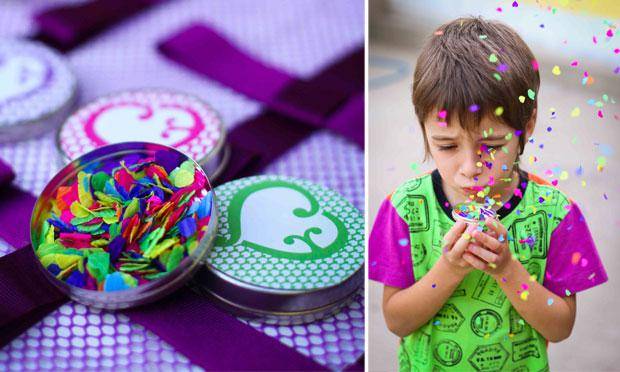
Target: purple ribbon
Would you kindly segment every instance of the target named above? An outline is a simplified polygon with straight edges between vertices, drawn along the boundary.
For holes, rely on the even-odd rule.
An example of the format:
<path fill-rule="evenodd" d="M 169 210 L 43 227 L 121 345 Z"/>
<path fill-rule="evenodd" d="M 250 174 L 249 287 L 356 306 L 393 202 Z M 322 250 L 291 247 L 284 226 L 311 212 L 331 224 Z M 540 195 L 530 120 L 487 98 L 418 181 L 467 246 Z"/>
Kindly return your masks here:
<path fill-rule="evenodd" d="M 358 49 L 352 58 L 346 58 L 346 75 L 333 75 L 319 79 L 301 80 L 282 71 L 266 65 L 243 52 L 216 32 L 204 24 L 197 23 L 189 26 L 159 44 L 159 50 L 167 57 L 174 61 L 263 103 L 270 109 L 285 116 L 318 128 L 327 128 L 351 140 L 363 148 L 364 144 L 364 104 L 363 89 L 364 61 L 363 48 Z"/>
<path fill-rule="evenodd" d="M 75 47 L 109 27 L 161 1 L 162 0 L 96 0 L 83 3 L 59 6 L 47 9 L 35 15 L 34 19 L 39 28 L 38 33 L 34 38 L 62 51 L 67 51 Z"/>

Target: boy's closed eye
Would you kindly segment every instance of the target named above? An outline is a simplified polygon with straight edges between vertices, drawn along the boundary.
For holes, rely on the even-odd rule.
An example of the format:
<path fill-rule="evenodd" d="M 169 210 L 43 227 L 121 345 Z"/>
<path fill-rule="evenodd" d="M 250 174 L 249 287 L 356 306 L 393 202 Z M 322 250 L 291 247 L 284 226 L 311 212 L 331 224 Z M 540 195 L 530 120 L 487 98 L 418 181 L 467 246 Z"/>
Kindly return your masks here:
<path fill-rule="evenodd" d="M 455 145 L 439 145 L 437 147 L 439 151 L 447 151 L 456 149 L 458 147 Z M 482 144 L 488 149 L 492 149 L 496 150 L 501 148 L 502 147 L 506 145 L 504 144 Z"/>

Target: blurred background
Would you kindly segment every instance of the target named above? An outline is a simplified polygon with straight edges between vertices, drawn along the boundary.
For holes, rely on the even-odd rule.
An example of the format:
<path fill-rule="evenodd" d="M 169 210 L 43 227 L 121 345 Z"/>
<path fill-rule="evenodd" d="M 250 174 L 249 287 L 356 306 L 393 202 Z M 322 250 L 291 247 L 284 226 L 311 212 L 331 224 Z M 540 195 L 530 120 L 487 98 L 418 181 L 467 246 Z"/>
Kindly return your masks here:
<path fill-rule="evenodd" d="M 539 93 L 538 120 L 532 143 L 527 144 L 521 163 L 524 169 L 537 174 L 548 180 L 559 179 L 558 187 L 578 203 L 586 218 L 609 277 L 609 282 L 578 294 L 577 318 L 571 337 L 561 343 L 548 345 L 551 371 L 616 370 L 620 368 L 617 346 L 620 340 L 616 318 L 620 300 L 615 294 L 620 288 L 620 283 L 616 274 L 620 266 L 617 235 L 620 228 L 620 171 L 617 153 L 620 149 L 620 109 L 617 102 L 620 98 L 620 2 L 616 0 L 574 1 L 513 0 L 509 1 L 433 1 L 369 0 L 369 55 L 368 192 L 368 208 L 370 229 L 381 201 L 401 183 L 434 168 L 432 161 L 422 163 L 424 151 L 422 134 L 410 100 L 413 69 L 424 40 L 440 25 L 458 17 L 471 15 L 500 20 L 513 27 L 530 47 L 540 64 L 541 86 Z M 397 370 L 398 338 L 387 330 L 381 313 L 382 284 L 369 281 L 369 336 L 369 371 Z M 559 75 L 552 73 L 556 64 L 560 71 Z"/>

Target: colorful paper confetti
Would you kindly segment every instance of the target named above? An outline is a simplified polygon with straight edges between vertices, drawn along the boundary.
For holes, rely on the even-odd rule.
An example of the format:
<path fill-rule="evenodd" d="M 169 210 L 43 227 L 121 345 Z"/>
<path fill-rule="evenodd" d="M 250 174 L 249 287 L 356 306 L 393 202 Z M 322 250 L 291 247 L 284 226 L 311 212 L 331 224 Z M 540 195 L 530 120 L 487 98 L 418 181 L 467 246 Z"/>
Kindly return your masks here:
<path fill-rule="evenodd" d="M 153 157 L 128 155 L 122 160 L 104 162 L 95 172 L 86 168 L 78 173 L 74 182 L 58 187 L 55 199 L 50 200 L 51 208 L 48 218 L 42 223 L 39 241 L 35 251 L 43 266 L 58 279 L 74 286 L 97 291 L 118 291 L 136 287 L 167 275 L 179 266 L 182 260 L 196 249 L 209 224 L 212 207 L 212 193 L 205 188 L 208 184 L 205 175 L 192 161 L 164 151 L 157 151 Z"/>

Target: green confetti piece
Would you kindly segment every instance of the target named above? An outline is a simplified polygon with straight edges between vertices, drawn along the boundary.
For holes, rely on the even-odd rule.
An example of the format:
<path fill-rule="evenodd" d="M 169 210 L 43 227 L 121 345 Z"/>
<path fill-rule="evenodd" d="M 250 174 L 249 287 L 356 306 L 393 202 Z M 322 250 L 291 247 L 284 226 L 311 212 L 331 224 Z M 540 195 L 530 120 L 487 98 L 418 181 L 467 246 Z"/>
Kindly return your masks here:
<path fill-rule="evenodd" d="M 508 148 L 507 150 L 506 146 L 502 146 L 501 151 L 507 154 L 508 154 Z"/>
<path fill-rule="evenodd" d="M 607 94 L 603 94 L 603 95 L 602 97 L 605 102 L 608 102 L 609 100 L 609 98 Z"/>
<path fill-rule="evenodd" d="M 510 131 L 505 137 L 505 139 L 509 141 L 510 140 L 512 139 L 513 135 L 512 131 L 511 133 Z"/>
<path fill-rule="evenodd" d="M 156 258 L 162 253 L 167 250 L 171 247 L 179 242 L 179 237 L 174 237 L 176 238 L 168 238 L 157 244 L 150 250 L 144 253 L 144 257 L 152 259 Z"/>
<path fill-rule="evenodd" d="M 489 62 L 494 63 L 496 63 L 498 60 L 497 56 L 493 53 L 489 56 Z"/>
<path fill-rule="evenodd" d="M 133 198 L 128 204 L 125 210 L 122 219 L 127 219 L 132 217 L 140 210 L 140 206 L 139 199 L 137 198 Z"/>
<path fill-rule="evenodd" d="M 483 137 L 486 138 L 488 137 L 488 134 L 486 130 L 484 130 L 483 133 Z"/>
<path fill-rule="evenodd" d="M 605 167 L 607 163 L 607 160 L 605 156 L 598 156 L 596 160 L 597 161 L 597 165 L 601 167 Z"/>
<path fill-rule="evenodd" d="M 109 272 L 110 264 L 110 257 L 109 253 L 105 252 L 97 252 L 89 255 L 88 258 L 86 268 L 91 275 L 96 278 L 98 282 L 103 281 Z"/>
<path fill-rule="evenodd" d="M 488 39 L 486 38 L 489 36 L 482 34 L 484 35 L 479 35 L 479 38 L 482 40 Z"/>
<path fill-rule="evenodd" d="M 106 183 L 111 177 L 107 174 L 104 172 L 97 172 L 97 173 L 93 175 L 91 179 L 91 183 L 93 188 L 93 190 L 101 192 L 103 191 Z"/>
<path fill-rule="evenodd" d="M 534 91 L 532 89 L 528 89 L 527 94 L 530 99 L 533 100 L 535 99 L 535 95 L 536 95 Z"/>
<path fill-rule="evenodd" d="M 183 258 L 184 249 L 183 246 L 175 246 L 172 251 L 168 260 L 166 267 L 167 272 L 170 272 L 174 270 L 180 263 Z"/>
<path fill-rule="evenodd" d="M 140 244 L 140 247 L 142 251 L 144 256 L 147 257 L 149 253 L 156 245 L 160 239 L 164 236 L 165 232 L 165 227 L 159 227 L 153 231 L 144 238 Z"/>
<path fill-rule="evenodd" d="M 497 73 L 493 73 L 493 77 L 498 81 L 501 81 L 502 79 L 500 74 L 496 72 Z"/>
<path fill-rule="evenodd" d="M 194 181 L 194 177 L 193 173 L 181 168 L 176 168 L 170 175 L 171 179 L 174 186 L 180 188 L 185 187 L 191 185 Z"/>
<path fill-rule="evenodd" d="M 495 110 L 494 112 L 495 116 L 501 116 L 503 114 L 504 110 L 504 108 L 502 106 L 498 106 Z"/>

